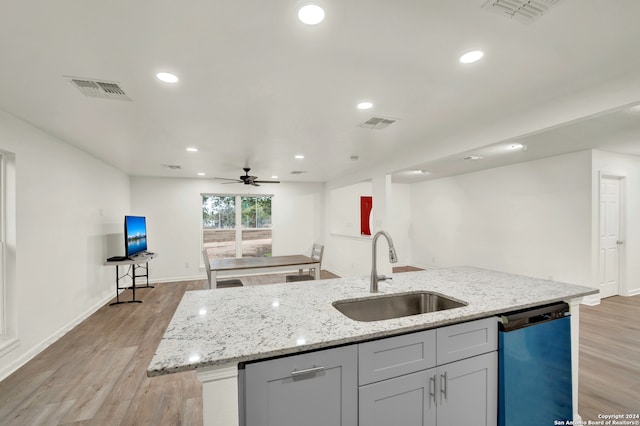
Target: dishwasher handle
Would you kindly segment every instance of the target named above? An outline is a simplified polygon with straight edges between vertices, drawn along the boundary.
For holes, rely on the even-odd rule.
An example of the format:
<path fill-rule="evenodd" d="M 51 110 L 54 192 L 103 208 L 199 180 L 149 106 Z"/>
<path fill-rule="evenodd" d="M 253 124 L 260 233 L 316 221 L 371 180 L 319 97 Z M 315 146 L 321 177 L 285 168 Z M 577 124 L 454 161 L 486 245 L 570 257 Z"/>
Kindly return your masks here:
<path fill-rule="evenodd" d="M 531 309 L 520 310 L 504 314 L 500 317 L 500 331 L 507 332 L 562 318 L 570 315 L 569 306 L 567 303 L 561 302 Z"/>

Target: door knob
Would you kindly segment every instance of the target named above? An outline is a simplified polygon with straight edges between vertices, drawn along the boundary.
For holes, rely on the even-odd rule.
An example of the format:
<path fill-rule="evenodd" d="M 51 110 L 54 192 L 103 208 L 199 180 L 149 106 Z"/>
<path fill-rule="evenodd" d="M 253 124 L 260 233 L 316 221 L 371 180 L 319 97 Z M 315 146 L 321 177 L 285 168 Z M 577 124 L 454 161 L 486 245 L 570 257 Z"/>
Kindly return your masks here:
<path fill-rule="evenodd" d="M 617 240 L 616 243 L 618 245 L 622 245 L 624 242 L 625 241 Z"/>

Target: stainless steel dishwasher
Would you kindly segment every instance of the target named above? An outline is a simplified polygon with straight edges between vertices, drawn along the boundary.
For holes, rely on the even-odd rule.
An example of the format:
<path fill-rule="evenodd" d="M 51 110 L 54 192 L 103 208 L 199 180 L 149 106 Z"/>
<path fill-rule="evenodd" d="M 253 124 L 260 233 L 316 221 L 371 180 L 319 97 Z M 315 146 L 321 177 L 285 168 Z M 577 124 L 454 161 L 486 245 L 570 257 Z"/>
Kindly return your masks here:
<path fill-rule="evenodd" d="M 503 315 L 499 327 L 499 345 L 498 349 L 499 361 L 499 426 L 540 426 L 561 424 L 573 418 L 572 393 L 571 344 L 569 306 L 565 303 L 557 303 L 528 310 L 517 311 Z"/>

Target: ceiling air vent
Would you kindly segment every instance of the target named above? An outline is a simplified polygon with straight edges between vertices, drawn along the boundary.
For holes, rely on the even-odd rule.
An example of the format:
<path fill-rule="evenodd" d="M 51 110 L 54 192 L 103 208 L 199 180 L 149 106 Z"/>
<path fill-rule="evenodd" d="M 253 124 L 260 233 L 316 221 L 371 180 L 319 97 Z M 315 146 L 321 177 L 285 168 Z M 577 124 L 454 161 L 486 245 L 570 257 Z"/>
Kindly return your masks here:
<path fill-rule="evenodd" d="M 308 172 L 306 171 L 295 170 L 290 172 L 292 173 L 290 174 L 294 175 L 298 175 L 303 174 Z"/>
<path fill-rule="evenodd" d="M 161 167 L 173 170 L 180 170 L 182 167 L 179 165 L 165 164 L 161 164 Z"/>
<path fill-rule="evenodd" d="M 363 128 L 381 130 L 392 124 L 398 120 L 387 118 L 377 117 L 373 117 L 358 126 Z"/>
<path fill-rule="evenodd" d="M 562 0 L 489 0 L 481 7 L 487 10 L 497 13 L 505 17 L 527 24 L 532 22 L 544 14 L 548 13 L 549 9 L 559 3 Z"/>
<path fill-rule="evenodd" d="M 71 77 L 69 81 L 85 95 L 85 96 L 90 97 L 108 99 L 114 99 L 130 101 L 132 100 L 116 82 L 101 81 L 95 80 L 77 78 Z"/>

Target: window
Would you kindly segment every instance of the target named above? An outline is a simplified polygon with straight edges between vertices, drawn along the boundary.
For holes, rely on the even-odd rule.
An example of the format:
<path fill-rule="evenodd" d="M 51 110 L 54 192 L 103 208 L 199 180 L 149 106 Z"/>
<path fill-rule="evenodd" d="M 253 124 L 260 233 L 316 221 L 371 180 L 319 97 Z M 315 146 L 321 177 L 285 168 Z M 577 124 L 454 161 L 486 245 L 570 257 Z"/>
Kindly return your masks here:
<path fill-rule="evenodd" d="M 272 236 L 271 195 L 251 196 L 202 194 L 202 215 L 203 247 L 206 248 L 211 258 L 254 257 L 264 257 L 271 256 L 272 250 Z"/>

